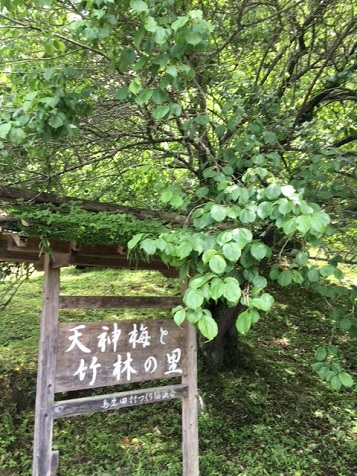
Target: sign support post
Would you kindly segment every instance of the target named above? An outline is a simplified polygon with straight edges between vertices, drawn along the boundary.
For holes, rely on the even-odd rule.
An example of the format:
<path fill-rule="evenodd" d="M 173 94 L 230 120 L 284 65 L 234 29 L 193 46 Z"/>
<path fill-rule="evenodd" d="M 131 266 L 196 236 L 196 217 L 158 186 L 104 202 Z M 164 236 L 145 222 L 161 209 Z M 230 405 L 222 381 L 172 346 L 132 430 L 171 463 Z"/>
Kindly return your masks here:
<path fill-rule="evenodd" d="M 191 324 L 186 322 L 185 326 L 187 350 L 187 373 L 182 378 L 182 383 L 187 385 L 188 389 L 188 395 L 182 399 L 182 417 L 183 439 L 183 476 L 199 476 L 199 458 L 198 435 L 198 399 L 197 376 L 197 351 L 196 328 Z"/>
<path fill-rule="evenodd" d="M 50 476 L 52 471 L 56 472 L 56 461 L 58 457 L 52 450 L 53 410 L 55 387 L 55 374 L 57 339 L 57 328 L 59 309 L 59 292 L 60 272 L 60 268 L 51 268 L 51 259 L 47 252 L 45 258 L 44 290 L 43 297 L 39 350 L 36 402 L 35 413 L 35 427 L 33 461 L 33 476 Z"/>

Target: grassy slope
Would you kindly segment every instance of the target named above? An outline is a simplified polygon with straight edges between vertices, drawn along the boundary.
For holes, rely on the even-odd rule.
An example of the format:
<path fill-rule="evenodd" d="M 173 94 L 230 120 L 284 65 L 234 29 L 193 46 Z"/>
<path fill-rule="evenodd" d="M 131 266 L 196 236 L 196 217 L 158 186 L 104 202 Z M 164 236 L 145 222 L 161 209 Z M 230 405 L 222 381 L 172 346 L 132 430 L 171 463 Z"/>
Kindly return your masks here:
<path fill-rule="evenodd" d="M 199 386 L 205 405 L 200 420 L 201 476 L 231 475 L 236 476 L 318 476 L 355 476 L 357 472 L 357 418 L 356 391 L 346 390 L 336 393 L 325 386 L 312 374 L 310 364 L 315 347 L 330 337 L 329 322 L 324 318 L 325 304 L 296 287 L 291 290 L 275 291 L 277 303 L 270 315 L 261 320 L 251 333 L 239 341 L 239 361 L 229 369 L 222 371 L 211 369 L 200 360 Z M 180 403 L 172 401 L 135 408 L 57 420 L 54 429 L 54 447 L 60 450 L 59 476 L 131 476 L 138 475 L 179 476 L 181 472 L 181 428 Z M 0 475 L 31 475 L 31 469 L 36 361 L 42 278 L 38 274 L 26 283 L 0 318 Z M 113 270 L 85 272 L 69 269 L 63 271 L 61 294 L 161 294 L 178 292 L 177 284 L 154 273 L 143 272 L 131 273 Z M 130 318 L 133 311 L 77 312 L 61 311 L 61 320 L 100 319 L 105 314 L 105 319 Z M 351 365 L 355 365 L 356 343 L 341 335 L 334 338 Z M 156 311 L 139 312 L 141 318 L 157 317 Z M 349 370 L 356 375 L 356 367 Z"/>

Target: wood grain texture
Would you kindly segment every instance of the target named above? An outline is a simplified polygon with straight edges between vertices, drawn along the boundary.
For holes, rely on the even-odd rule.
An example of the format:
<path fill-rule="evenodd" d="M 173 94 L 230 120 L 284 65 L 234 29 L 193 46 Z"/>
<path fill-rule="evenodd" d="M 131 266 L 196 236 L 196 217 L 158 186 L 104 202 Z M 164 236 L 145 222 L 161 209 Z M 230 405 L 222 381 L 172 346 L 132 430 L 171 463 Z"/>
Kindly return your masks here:
<path fill-rule="evenodd" d="M 196 330 L 194 326 L 186 322 L 185 326 L 187 350 L 187 372 L 183 376 L 182 381 L 188 388 L 188 395 L 183 399 L 182 406 L 183 449 L 183 476 L 199 476 L 198 416 L 198 400 L 197 377 L 197 343 Z"/>
<path fill-rule="evenodd" d="M 54 418 L 59 418 L 96 412 L 101 412 L 115 410 L 127 407 L 131 407 L 151 403 L 156 403 L 177 398 L 184 398 L 187 394 L 187 386 L 183 385 L 174 385 L 170 386 L 164 386 L 130 391 L 118 392 L 106 395 L 87 397 L 56 402 L 54 406 Z"/>
<path fill-rule="evenodd" d="M 171 297 L 141 296 L 60 296 L 60 309 L 104 309 L 127 308 L 172 308 L 182 303 L 182 297 Z"/>
<path fill-rule="evenodd" d="M 55 374 L 57 339 L 57 327 L 59 307 L 59 286 L 60 276 L 59 269 L 52 269 L 50 265 L 50 257 L 46 253 L 45 262 L 45 269 L 43 301 L 41 323 L 39 350 L 37 384 L 35 418 L 34 451 L 33 454 L 33 476 L 51 476 L 52 470 L 52 447 L 53 411 L 55 384 Z"/>
<path fill-rule="evenodd" d="M 55 392 L 60 392 L 154 380 L 165 378 L 181 377 L 187 370 L 187 361 L 184 329 L 177 326 L 172 319 L 165 320 L 133 321 L 59 323 Z"/>

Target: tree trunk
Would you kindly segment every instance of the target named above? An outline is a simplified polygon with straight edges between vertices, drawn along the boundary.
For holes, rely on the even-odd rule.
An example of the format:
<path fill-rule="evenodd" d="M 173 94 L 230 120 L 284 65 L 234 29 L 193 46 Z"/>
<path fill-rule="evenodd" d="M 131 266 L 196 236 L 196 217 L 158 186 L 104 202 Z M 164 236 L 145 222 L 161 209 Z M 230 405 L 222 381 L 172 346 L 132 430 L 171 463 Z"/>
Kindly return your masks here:
<path fill-rule="evenodd" d="M 229 307 L 225 304 L 219 301 L 218 304 L 213 306 L 210 310 L 218 325 L 218 333 L 214 340 L 207 343 L 202 342 L 200 349 L 207 359 L 213 364 L 218 367 L 226 367 L 236 363 L 238 354 L 238 337 L 235 325 L 237 317 L 242 308 L 241 304 L 239 304 L 234 307 Z"/>

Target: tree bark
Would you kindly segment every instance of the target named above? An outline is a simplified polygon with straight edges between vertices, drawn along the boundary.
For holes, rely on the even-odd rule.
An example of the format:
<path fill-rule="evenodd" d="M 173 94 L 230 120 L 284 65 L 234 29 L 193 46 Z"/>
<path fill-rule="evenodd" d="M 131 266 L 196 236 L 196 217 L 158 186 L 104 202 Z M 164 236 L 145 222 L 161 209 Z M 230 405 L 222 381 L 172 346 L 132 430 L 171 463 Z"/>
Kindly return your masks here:
<path fill-rule="evenodd" d="M 201 350 L 203 353 L 211 363 L 218 367 L 226 367 L 236 362 L 238 349 L 238 338 L 235 323 L 238 315 L 242 309 L 242 305 L 238 304 L 234 307 L 228 307 L 225 303 L 219 302 L 218 304 L 213 306 L 211 309 L 212 314 L 218 325 L 218 333 L 214 340 L 201 344 Z"/>

